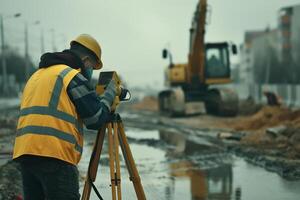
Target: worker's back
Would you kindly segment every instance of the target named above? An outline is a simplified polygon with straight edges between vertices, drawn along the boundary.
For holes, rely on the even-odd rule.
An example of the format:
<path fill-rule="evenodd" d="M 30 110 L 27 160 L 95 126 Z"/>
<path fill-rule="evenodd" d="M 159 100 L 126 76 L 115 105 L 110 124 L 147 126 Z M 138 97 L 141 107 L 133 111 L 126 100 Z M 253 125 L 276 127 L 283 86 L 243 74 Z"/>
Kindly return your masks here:
<path fill-rule="evenodd" d="M 56 66 L 58 67 L 54 67 L 42 68 L 38 70 L 31 76 L 26 85 L 24 89 L 21 101 L 21 109 L 32 105 L 38 105 L 42 106 L 47 105 L 48 102 L 49 104 L 49 99 L 46 98 L 45 93 L 39 93 L 36 91 L 47 90 L 47 88 L 49 93 L 52 93 L 54 85 L 56 84 L 54 84 L 59 73 L 59 65 Z M 53 86 L 52 88 L 50 87 Z"/>
<path fill-rule="evenodd" d="M 17 133 L 13 157 L 16 158 L 23 155 L 35 155 L 56 158 L 76 165 L 79 161 L 81 156 L 83 142 L 82 133 L 82 124 L 78 118 L 75 108 L 68 96 L 66 89 L 71 79 L 79 72 L 65 65 L 56 65 L 47 68 L 43 68 L 34 73 L 27 83 L 23 95 L 21 102 L 20 118 L 18 122 Z"/>

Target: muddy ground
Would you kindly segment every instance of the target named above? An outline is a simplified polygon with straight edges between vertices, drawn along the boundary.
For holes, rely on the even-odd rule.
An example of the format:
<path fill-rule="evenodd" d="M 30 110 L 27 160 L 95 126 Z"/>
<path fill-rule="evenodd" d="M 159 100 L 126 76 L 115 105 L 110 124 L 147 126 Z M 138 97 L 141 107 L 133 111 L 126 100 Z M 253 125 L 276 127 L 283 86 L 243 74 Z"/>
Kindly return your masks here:
<path fill-rule="evenodd" d="M 3 108 L 0 110 L 1 114 L 0 119 L 0 200 L 16 200 L 21 199 L 22 193 L 21 175 L 19 169 L 19 167 L 17 163 L 11 161 L 13 147 L 14 141 L 17 118 L 19 112 L 17 107 L 13 107 L 8 109 Z"/>
<path fill-rule="evenodd" d="M 240 144 L 248 146 L 251 146 L 262 149 L 267 149 L 271 148 L 281 150 L 284 154 L 285 157 L 292 159 L 300 159 L 300 109 L 291 109 L 284 107 L 257 105 L 250 100 L 241 101 L 239 108 L 239 115 L 236 117 L 219 117 L 201 114 L 199 115 L 173 118 L 163 117 L 158 117 L 162 121 L 170 121 L 191 127 L 205 129 L 220 129 L 220 137 L 224 138 L 236 135 L 244 135 L 240 139 Z M 145 97 L 143 101 L 133 105 L 127 105 L 133 110 L 137 112 L 146 112 L 151 113 L 155 116 L 158 112 L 157 100 L 153 97 Z"/>
<path fill-rule="evenodd" d="M 217 138 L 227 145 L 228 150 L 232 151 L 241 156 L 246 157 L 248 161 L 260 166 L 264 167 L 268 170 L 276 172 L 285 178 L 293 180 L 300 179 L 300 109 L 291 109 L 284 107 L 260 105 L 255 104 L 251 99 L 247 100 L 241 101 L 239 107 L 239 115 L 236 117 L 219 117 L 201 114 L 200 115 L 172 118 L 159 116 L 158 111 L 158 105 L 155 97 L 146 97 L 140 102 L 133 105 L 127 105 L 132 111 L 149 118 L 144 121 L 149 121 L 156 122 L 152 119 L 157 119 L 157 124 L 165 124 L 171 126 L 187 127 L 196 129 L 203 130 L 213 138 Z"/>
<path fill-rule="evenodd" d="M 206 115 L 199 115 L 175 118 L 163 117 L 159 115 L 157 107 L 157 100 L 153 97 L 147 97 L 142 101 L 135 104 L 128 104 L 124 103 L 119 109 L 126 126 L 137 127 L 145 129 L 154 127 L 159 130 L 165 128 L 174 129 L 192 137 L 204 137 L 210 140 L 218 146 L 245 158 L 250 162 L 266 169 L 277 173 L 283 177 L 290 180 L 300 180 L 300 111 L 281 107 L 271 107 L 259 105 L 255 105 L 251 100 L 242 102 L 240 106 L 240 116 L 232 118 L 225 118 Z M 20 175 L 17 164 L 9 161 L 11 157 L 18 113 L 18 108 L 3 109 L 0 119 L 0 166 L 0 199 L 18 199 L 22 194 L 22 188 Z"/>

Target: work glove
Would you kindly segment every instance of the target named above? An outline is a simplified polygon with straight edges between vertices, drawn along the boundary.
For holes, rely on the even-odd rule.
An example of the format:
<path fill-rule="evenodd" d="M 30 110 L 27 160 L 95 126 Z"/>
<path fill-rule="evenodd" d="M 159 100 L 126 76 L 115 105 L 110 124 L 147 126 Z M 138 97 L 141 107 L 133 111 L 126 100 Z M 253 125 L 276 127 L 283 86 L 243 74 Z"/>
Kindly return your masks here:
<path fill-rule="evenodd" d="M 113 103 L 118 92 L 117 90 L 117 86 L 114 80 L 112 79 L 107 86 L 102 96 L 102 100 L 101 100 L 107 107 L 111 112 L 111 107 Z"/>

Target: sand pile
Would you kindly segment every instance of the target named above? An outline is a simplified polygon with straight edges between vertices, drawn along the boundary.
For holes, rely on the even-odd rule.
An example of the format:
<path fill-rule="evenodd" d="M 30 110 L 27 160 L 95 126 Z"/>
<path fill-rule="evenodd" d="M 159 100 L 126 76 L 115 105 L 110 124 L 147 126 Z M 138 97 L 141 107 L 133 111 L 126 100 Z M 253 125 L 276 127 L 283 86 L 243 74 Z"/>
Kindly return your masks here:
<path fill-rule="evenodd" d="M 300 159 L 300 110 L 293 111 L 287 108 L 273 107 L 264 107 L 258 112 L 249 118 L 241 119 L 238 125 L 234 127 L 237 130 L 250 130 L 252 134 L 248 134 L 248 135 L 242 139 L 242 143 L 246 144 L 255 145 L 262 148 L 281 149 L 283 154 L 287 157 Z M 275 132 L 271 131 L 275 130 Z"/>
<path fill-rule="evenodd" d="M 234 129 L 239 131 L 244 130 L 255 130 L 264 129 L 282 124 L 291 125 L 295 126 L 300 127 L 300 110 L 295 111 L 289 110 L 291 109 L 281 107 L 277 107 L 265 106 L 259 111 L 255 114 L 251 116 L 243 118 L 238 119 L 236 122 L 233 126 Z"/>
<path fill-rule="evenodd" d="M 143 110 L 154 111 L 158 111 L 158 105 L 157 98 L 152 96 L 148 96 L 144 97 L 141 101 L 134 104 L 132 106 L 133 109 Z"/>

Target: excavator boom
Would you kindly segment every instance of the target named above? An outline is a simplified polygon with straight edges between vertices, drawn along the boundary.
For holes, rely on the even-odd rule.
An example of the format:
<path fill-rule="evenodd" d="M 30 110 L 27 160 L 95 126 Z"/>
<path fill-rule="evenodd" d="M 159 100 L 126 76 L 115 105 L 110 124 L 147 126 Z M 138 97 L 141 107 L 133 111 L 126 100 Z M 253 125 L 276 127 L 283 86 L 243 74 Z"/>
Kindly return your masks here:
<path fill-rule="evenodd" d="M 192 83 L 195 82 L 199 82 L 204 83 L 204 75 L 205 53 L 205 45 L 204 41 L 205 33 L 205 28 L 207 9 L 207 0 L 199 0 L 199 2 L 196 8 L 193 19 L 192 20 L 192 25 L 190 29 L 190 48 L 188 57 L 189 61 L 187 72 L 187 76 L 188 82 Z"/>

